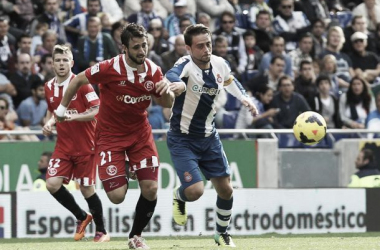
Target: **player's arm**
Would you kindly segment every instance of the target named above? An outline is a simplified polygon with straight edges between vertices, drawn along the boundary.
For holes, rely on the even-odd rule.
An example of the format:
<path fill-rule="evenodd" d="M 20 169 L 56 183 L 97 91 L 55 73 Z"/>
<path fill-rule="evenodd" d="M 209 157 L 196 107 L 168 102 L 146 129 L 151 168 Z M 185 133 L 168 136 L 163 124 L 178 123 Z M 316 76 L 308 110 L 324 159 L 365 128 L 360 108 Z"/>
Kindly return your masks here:
<path fill-rule="evenodd" d="M 186 85 L 181 79 L 181 77 L 185 75 L 186 73 L 184 68 L 189 61 L 189 60 L 182 58 L 180 58 L 176 63 L 173 68 L 170 69 L 166 74 L 166 78 L 167 78 L 169 82 L 170 90 L 174 91 L 175 96 L 179 96 L 180 95 L 184 92 L 186 91 Z"/>
<path fill-rule="evenodd" d="M 162 79 L 162 80 L 157 83 L 156 84 L 156 93 L 161 96 L 159 97 L 157 97 L 153 95 L 152 96 L 155 102 L 159 105 L 165 108 L 171 108 L 174 102 L 175 97 L 173 91 L 170 90 L 170 88 L 168 80 L 165 78 Z"/>
<path fill-rule="evenodd" d="M 94 120 L 95 116 L 98 114 L 99 110 L 99 106 L 95 106 L 88 109 L 84 112 L 77 114 L 73 114 L 68 116 L 65 121 L 90 121 Z"/>
<path fill-rule="evenodd" d="M 65 120 L 64 116 L 67 108 L 69 106 L 70 102 L 73 97 L 77 92 L 80 87 L 86 84 L 89 84 L 89 82 L 86 76 L 85 77 L 85 72 L 82 72 L 79 74 L 74 78 L 72 80 L 68 86 L 68 87 L 63 97 L 59 106 L 55 112 L 56 118 L 59 122 L 61 122 Z"/>
<path fill-rule="evenodd" d="M 241 84 L 234 76 L 230 75 L 230 77 L 224 82 L 224 86 L 227 91 L 232 95 L 242 102 L 243 105 L 247 107 L 252 115 L 254 116 L 258 115 L 258 111 L 255 105 L 246 94 L 246 93 L 244 89 Z"/>
<path fill-rule="evenodd" d="M 54 115 L 48 110 L 46 115 L 45 118 L 45 123 L 42 129 L 43 135 L 48 136 L 52 134 L 52 129 L 56 122 L 55 121 Z"/>

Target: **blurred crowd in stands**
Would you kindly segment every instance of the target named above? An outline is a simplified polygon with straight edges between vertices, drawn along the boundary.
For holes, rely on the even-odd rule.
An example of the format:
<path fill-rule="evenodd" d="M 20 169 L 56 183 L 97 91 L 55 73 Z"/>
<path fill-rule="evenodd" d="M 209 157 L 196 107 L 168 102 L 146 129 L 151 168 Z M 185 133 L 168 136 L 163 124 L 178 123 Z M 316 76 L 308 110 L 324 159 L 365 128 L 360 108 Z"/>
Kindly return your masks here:
<path fill-rule="evenodd" d="M 301 111 L 312 110 L 321 113 L 326 120 L 329 128 L 379 128 L 380 124 L 380 40 L 380 0 L 195 0 L 0 0 L 0 130 L 27 129 L 41 129 L 47 107 L 44 97 L 44 83 L 54 78 L 52 49 L 55 44 L 69 44 L 74 52 L 74 73 L 78 73 L 100 61 L 111 58 L 122 52 L 120 33 L 126 23 L 134 22 L 143 25 L 148 32 L 149 53 L 148 57 L 162 68 L 163 73 L 170 69 L 180 57 L 187 54 L 183 34 L 187 26 L 201 22 L 213 31 L 213 53 L 227 60 L 235 77 L 239 79 L 260 110 L 259 117 L 251 117 L 233 96 L 223 92 L 219 98 L 217 109 L 216 124 L 218 128 L 292 128 L 294 120 Z M 171 112 L 153 104 L 148 111 L 153 129 L 165 129 Z M 0 140 L 12 139 L 4 135 Z M 29 137 L 21 139 L 37 140 Z"/>

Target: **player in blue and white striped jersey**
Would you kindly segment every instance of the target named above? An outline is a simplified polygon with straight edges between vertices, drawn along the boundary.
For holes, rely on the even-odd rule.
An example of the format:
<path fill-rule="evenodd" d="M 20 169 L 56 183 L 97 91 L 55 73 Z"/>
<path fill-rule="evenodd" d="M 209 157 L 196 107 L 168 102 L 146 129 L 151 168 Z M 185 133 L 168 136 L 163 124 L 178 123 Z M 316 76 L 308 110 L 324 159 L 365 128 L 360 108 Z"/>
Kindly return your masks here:
<path fill-rule="evenodd" d="M 181 186 L 174 190 L 173 209 L 173 218 L 177 224 L 184 225 L 187 220 L 185 202 L 198 200 L 203 193 L 204 187 L 201 171 L 205 177 L 213 183 L 217 193 L 216 211 L 217 215 L 215 241 L 220 245 L 230 247 L 236 247 L 227 231 L 231 216 L 233 201 L 233 191 L 230 181 L 230 168 L 214 123 L 215 111 L 215 102 L 223 88 L 240 100 L 250 111 L 253 115 L 257 115 L 257 108 L 246 95 L 242 86 L 231 74 L 230 66 L 223 58 L 212 55 L 211 33 L 208 28 L 200 24 L 188 26 L 184 33 L 186 48 L 190 54 L 179 59 L 172 69 L 167 72 L 166 77 L 170 82 L 170 88 L 177 95 L 172 110 L 172 115 L 170 119 L 170 129 L 167 140 L 172 160 L 181 181 Z"/>

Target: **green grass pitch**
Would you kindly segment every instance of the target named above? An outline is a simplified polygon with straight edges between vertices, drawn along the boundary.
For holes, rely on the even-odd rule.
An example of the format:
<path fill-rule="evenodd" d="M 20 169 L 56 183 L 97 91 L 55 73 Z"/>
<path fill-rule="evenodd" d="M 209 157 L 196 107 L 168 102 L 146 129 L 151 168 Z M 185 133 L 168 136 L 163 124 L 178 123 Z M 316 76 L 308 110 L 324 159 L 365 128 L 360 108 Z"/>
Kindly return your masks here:
<path fill-rule="evenodd" d="M 358 233 L 354 234 L 329 234 L 307 235 L 285 235 L 271 234 L 256 236 L 234 237 L 233 239 L 238 249 L 248 250 L 380 250 L 380 233 Z M 125 238 L 112 238 L 110 243 L 93 243 L 91 238 L 79 242 L 75 242 L 71 239 L 4 239 L 0 240 L 0 249 L 3 250 L 112 250 L 124 250 L 128 248 Z M 212 237 L 200 236 L 202 237 L 173 237 L 147 238 L 147 243 L 151 249 L 166 249 L 170 250 L 183 249 L 195 250 L 200 249 L 216 250 L 217 249 L 222 249 L 214 244 Z"/>

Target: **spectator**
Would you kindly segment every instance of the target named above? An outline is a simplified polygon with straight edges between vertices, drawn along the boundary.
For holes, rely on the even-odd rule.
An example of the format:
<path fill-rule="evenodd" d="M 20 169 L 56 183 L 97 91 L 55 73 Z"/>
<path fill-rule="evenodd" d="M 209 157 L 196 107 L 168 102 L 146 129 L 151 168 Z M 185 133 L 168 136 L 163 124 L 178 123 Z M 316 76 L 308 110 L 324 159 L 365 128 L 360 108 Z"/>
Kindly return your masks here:
<path fill-rule="evenodd" d="M 326 55 L 332 55 L 336 58 L 337 66 L 337 76 L 347 82 L 349 82 L 354 75 L 355 75 L 354 71 L 352 67 L 352 62 L 350 58 L 349 58 L 347 54 L 341 52 L 345 39 L 342 28 L 338 26 L 334 26 L 329 29 L 327 36 L 327 44 L 326 48 L 320 55 L 322 59 Z"/>
<path fill-rule="evenodd" d="M 374 100 L 368 90 L 368 87 L 364 79 L 357 76 L 355 76 L 351 81 L 347 92 L 342 94 L 340 98 L 340 113 L 344 126 L 350 128 L 356 128 L 361 129 L 365 128 L 365 122 L 369 113 L 376 109 Z"/>
<path fill-rule="evenodd" d="M 168 0 L 153 0 L 153 10 L 156 14 L 158 16 L 164 19 L 168 16 L 168 13 L 172 13 L 173 11 L 173 5 L 172 1 Z M 138 12 L 141 11 L 141 5 L 138 1 L 134 0 L 124 0 L 124 4 L 123 9 L 124 17 L 128 17 L 133 14 Z M 195 11 L 195 5 L 194 1 L 190 1 L 189 3 L 194 5 L 194 13 Z"/>
<path fill-rule="evenodd" d="M 289 76 L 293 77 L 292 63 L 291 59 L 285 52 L 285 42 L 283 38 L 278 36 L 277 36 L 272 39 L 272 40 L 270 44 L 270 52 L 265 53 L 261 61 L 259 68 L 259 72 L 263 74 L 269 67 L 271 60 L 274 56 L 278 56 L 282 57 L 285 61 L 284 73 Z"/>
<path fill-rule="evenodd" d="M 380 126 L 380 92 L 378 92 L 376 96 L 376 109 L 369 113 L 366 120 L 366 128 L 370 130 L 377 130 Z M 370 133 L 372 134 L 368 134 L 368 138 L 373 138 L 374 136 L 374 134 Z M 379 138 L 379 134 L 376 134 L 376 138 Z"/>
<path fill-rule="evenodd" d="M 26 53 L 32 56 L 31 51 L 32 38 L 27 34 L 23 34 L 18 40 L 17 46 L 18 44 L 18 49 L 16 53 L 18 55 L 22 53 Z"/>
<path fill-rule="evenodd" d="M 299 1 L 301 2 L 303 11 L 307 17 L 310 22 L 312 23 L 319 19 L 328 21 L 330 20 L 329 7 L 329 3 L 331 7 L 331 2 L 336 2 L 336 0 L 327 0 L 329 1 L 323 0 L 309 0 L 307 1 Z"/>
<path fill-rule="evenodd" d="M 18 124 L 24 127 L 29 127 L 34 130 L 41 129 L 44 124 L 44 119 L 47 109 L 47 104 L 45 100 L 44 83 L 36 81 L 31 87 L 32 96 L 27 98 L 21 102 L 17 110 L 17 112 L 19 119 Z"/>
<path fill-rule="evenodd" d="M 101 25 L 102 29 L 100 30 L 104 33 L 108 33 L 106 34 L 111 35 L 112 27 L 112 25 L 110 19 L 110 15 L 107 13 L 101 13 L 100 15 Z"/>
<path fill-rule="evenodd" d="M 375 34 L 372 32 L 368 31 L 367 26 L 366 19 L 362 16 L 356 16 L 352 18 L 351 26 L 346 27 L 344 30 L 345 38 L 345 42 L 342 51 L 346 53 L 351 53 L 353 49 L 353 44 L 351 40 L 352 35 L 356 32 L 360 32 L 364 33 L 367 37 L 367 50 L 376 53 L 377 51 Z"/>
<path fill-rule="evenodd" d="M 219 36 L 214 39 L 213 54 L 219 56 L 223 58 L 229 63 L 231 70 L 231 74 L 238 78 L 240 78 L 238 73 L 237 70 L 237 63 L 234 57 L 230 54 L 228 54 L 228 42 L 226 37 L 222 36 Z"/>
<path fill-rule="evenodd" d="M 271 106 L 271 108 L 279 109 L 280 110 L 274 118 L 273 127 L 276 128 L 292 128 L 296 119 L 298 115 L 306 111 L 311 110 L 307 102 L 304 97 L 299 94 L 294 92 L 294 85 L 292 79 L 288 76 L 282 76 L 278 82 L 278 88 L 279 92 L 274 96 Z"/>
<path fill-rule="evenodd" d="M 312 110 L 322 115 L 326 122 L 328 128 L 342 128 L 342 123 L 339 111 L 339 100 L 331 93 L 331 89 L 332 85 L 330 77 L 326 75 L 320 75 L 316 80 L 316 84 L 318 89 L 318 93 L 317 93 L 310 99 L 308 101 Z"/>
<path fill-rule="evenodd" d="M 198 14 L 197 19 L 197 23 L 202 24 L 207 27 L 210 28 L 211 17 L 206 13 L 202 12 Z"/>
<path fill-rule="evenodd" d="M 38 23 L 36 26 L 35 34 L 32 38 L 31 51 L 31 56 L 33 56 L 37 53 L 36 52 L 40 50 L 42 46 L 42 37 L 44 33 L 48 30 L 48 24 L 46 23 Z"/>
<path fill-rule="evenodd" d="M 115 22 L 112 26 L 111 35 L 116 46 L 118 52 L 121 54 L 123 50 L 123 48 L 120 35 L 121 35 L 123 27 L 123 23 L 121 22 Z"/>
<path fill-rule="evenodd" d="M 376 78 L 380 75 L 380 58 L 374 53 L 366 50 L 367 44 L 367 35 L 363 33 L 358 31 L 351 36 L 351 40 L 353 44 L 353 49 L 349 56 L 353 63 L 352 67 L 355 71 L 355 74 L 360 76 L 364 78 L 368 83 L 373 83 Z"/>
<path fill-rule="evenodd" d="M 345 92 L 349 86 L 349 83 L 345 81 L 342 79 L 338 78 L 337 73 L 337 65 L 336 58 L 332 55 L 327 55 L 323 57 L 321 64 L 321 74 L 327 75 L 330 79 L 331 83 L 331 88 L 330 90 L 333 95 L 338 98 L 341 92 Z"/>
<path fill-rule="evenodd" d="M 300 63 L 303 61 L 307 61 L 312 62 L 314 57 L 313 44 L 313 39 L 311 33 L 307 33 L 303 34 L 300 39 L 299 42 L 298 48 L 294 50 L 289 52 L 288 55 L 291 58 L 292 62 L 293 71 L 295 76 L 298 76 L 298 72 L 300 68 Z"/>
<path fill-rule="evenodd" d="M 12 2 L 14 3 L 13 10 L 12 20 L 16 25 L 16 27 L 22 30 L 26 30 L 29 26 L 31 22 L 35 17 L 34 6 L 33 6 L 35 1 L 31 0 L 16 0 Z"/>
<path fill-rule="evenodd" d="M 245 45 L 247 57 L 247 64 L 245 72 L 243 74 L 242 81 L 245 82 L 251 80 L 258 71 L 258 68 L 261 62 L 261 60 L 263 56 L 263 52 L 256 44 L 256 36 L 254 32 L 250 30 L 247 31 L 243 33 L 243 37 Z"/>
<path fill-rule="evenodd" d="M 159 19 L 152 19 L 149 26 L 149 33 L 153 35 L 154 39 L 154 42 L 153 49 L 156 53 L 157 55 L 161 55 L 165 52 L 169 51 L 170 46 L 168 41 L 163 38 L 163 33 L 164 33 L 161 20 Z"/>
<path fill-rule="evenodd" d="M 189 13 L 188 14 L 187 5 L 187 0 L 174 0 L 174 12 L 165 19 L 164 27 L 167 29 L 169 33 L 169 37 L 175 36 L 181 34 L 180 32 L 180 28 L 179 21 L 182 17 L 186 17 L 190 18 L 191 22 L 191 24 L 195 24 L 195 20 L 193 16 Z"/>
<path fill-rule="evenodd" d="M 8 33 L 9 29 L 9 25 L 7 20 L 3 19 L 0 18 L 0 72 L 8 77 L 15 70 L 15 66 L 14 57 L 16 54 L 15 48 L 16 40 L 13 36 Z"/>
<path fill-rule="evenodd" d="M 135 23 L 140 24 L 147 30 L 149 29 L 149 25 L 151 20 L 156 19 L 162 20 L 160 16 L 155 13 L 154 8 L 154 1 L 152 0 L 140 0 L 141 10 L 136 13 L 132 14 L 128 16 L 127 21 L 130 23 Z"/>
<path fill-rule="evenodd" d="M 296 49 L 297 42 L 302 34 L 308 32 L 310 29 L 310 23 L 305 14 L 299 11 L 294 11 L 294 0 L 281 0 L 280 10 L 279 15 L 276 16 L 273 22 L 273 26 L 276 33 L 284 38 L 286 42 L 286 51 L 290 51 Z"/>
<path fill-rule="evenodd" d="M 13 111 L 14 109 L 12 98 L 13 97 L 17 95 L 17 93 L 16 89 L 13 84 L 11 84 L 10 80 L 4 75 L 0 73 L 0 97 L 3 97 L 7 99 L 8 105 L 10 110 Z"/>
<path fill-rule="evenodd" d="M 117 51 L 115 47 L 114 43 L 111 37 L 107 34 L 101 32 L 101 28 L 100 19 L 97 17 L 89 17 L 87 25 L 88 35 L 81 37 L 78 42 L 78 56 L 77 60 L 79 69 L 79 71 L 82 71 L 89 67 L 94 65 L 98 62 L 111 58 L 117 55 Z"/>
<path fill-rule="evenodd" d="M 38 170 L 40 174 L 35 180 L 33 183 L 33 191 L 47 191 L 46 184 L 46 173 L 49 166 L 49 162 L 51 158 L 52 154 L 52 152 L 49 152 L 47 151 L 42 153 L 38 162 Z"/>
<path fill-rule="evenodd" d="M 256 35 L 257 46 L 258 45 L 260 49 L 262 49 L 264 53 L 266 53 L 270 51 L 270 45 L 272 40 L 274 36 L 274 33 L 271 21 L 271 17 L 269 12 L 265 10 L 260 10 L 256 16 L 256 22 L 251 25 Z"/>
<path fill-rule="evenodd" d="M 171 69 L 178 59 L 187 54 L 185 45 L 184 36 L 182 35 L 178 35 L 175 40 L 174 50 L 163 53 L 161 56 L 163 64 L 162 71 L 164 74 L 170 69 Z"/>
<path fill-rule="evenodd" d="M 55 45 L 58 43 L 57 34 L 52 30 L 47 30 L 42 36 L 42 46 L 37 50 L 36 51 L 35 55 L 41 57 L 46 54 L 51 54 Z"/>
<path fill-rule="evenodd" d="M 326 26 L 323 20 L 321 19 L 316 19 L 312 25 L 312 29 L 311 31 L 313 39 L 313 43 L 314 47 L 315 58 L 320 58 L 320 56 L 322 52 L 326 48 L 327 40 L 325 37 Z"/>
<path fill-rule="evenodd" d="M 66 36 L 64 28 L 58 16 L 58 12 L 59 8 L 58 4 L 58 0 L 45 0 L 44 3 L 44 13 L 36 17 L 32 23 L 30 32 L 33 37 L 36 33 L 36 27 L 38 23 L 46 23 L 49 25 L 49 29 L 55 32 L 56 35 L 60 42 L 63 43 L 67 41 Z M 52 51 L 48 52 L 52 54 Z"/>
<path fill-rule="evenodd" d="M 221 35 L 226 37 L 228 41 L 228 53 L 233 55 L 238 65 L 237 71 L 240 74 L 244 72 L 247 64 L 247 56 L 245 51 L 245 47 L 243 38 L 235 28 L 235 24 L 236 20 L 234 14 L 230 12 L 223 12 L 220 19 L 221 27 L 213 33 L 213 40 L 217 36 Z"/>
<path fill-rule="evenodd" d="M 13 110 L 13 112 L 10 110 L 9 103 L 5 97 L 0 97 L 0 131 L 15 130 L 22 130 L 27 131 L 30 129 L 26 127 L 19 127 L 15 125 L 14 120 L 17 119 L 17 115 Z M 10 136 L 4 135 L 0 135 L 0 141 L 22 140 L 23 141 L 39 141 L 39 139 L 34 135 L 29 135 L 31 136 L 26 135 Z M 10 116 L 10 113 L 14 113 L 12 114 Z"/>
<path fill-rule="evenodd" d="M 38 74 L 42 81 L 46 82 L 53 78 L 54 76 L 53 61 L 52 54 L 46 54 L 42 56 L 39 66 L 40 64 L 40 71 Z"/>
<path fill-rule="evenodd" d="M 314 72 L 312 62 L 308 61 L 303 61 L 300 63 L 299 70 L 300 74 L 299 75 L 295 80 L 295 91 L 300 94 L 307 100 L 308 100 L 314 96 L 315 96 L 317 92 L 317 88 L 315 82 L 315 77 L 316 79 Z"/>
<path fill-rule="evenodd" d="M 376 164 L 372 150 L 368 149 L 362 149 L 359 153 L 356 159 L 355 164 L 358 170 L 355 174 L 351 176 L 351 180 L 348 187 L 353 188 L 380 188 L 380 172 L 377 168 Z"/>
<path fill-rule="evenodd" d="M 16 110 L 20 103 L 25 99 L 31 96 L 32 94 L 31 90 L 31 86 L 37 85 L 42 81 L 38 75 L 32 74 L 31 69 L 31 58 L 29 54 L 24 53 L 19 55 L 18 54 L 16 66 L 17 71 L 11 75 L 9 79 L 16 89 L 17 95 L 13 97 L 13 103 Z"/>
<path fill-rule="evenodd" d="M 77 48 L 77 44 L 79 36 L 84 36 L 88 34 L 87 29 L 87 23 L 89 18 L 92 17 L 96 17 L 101 10 L 101 4 L 100 0 L 87 0 L 87 12 L 78 14 L 73 17 L 65 22 L 64 25 L 67 36 L 68 42 L 72 44 L 73 48 Z"/>
<path fill-rule="evenodd" d="M 364 0 L 363 2 L 353 9 L 352 14 L 354 16 L 361 16 L 366 17 L 368 26 L 368 28 L 371 32 L 376 30 L 376 26 L 380 21 L 380 7 L 376 2 L 375 0 Z"/>
<path fill-rule="evenodd" d="M 154 38 L 152 34 L 148 33 L 147 36 L 148 47 L 148 51 L 147 58 L 149 59 L 159 66 L 162 67 L 163 63 L 161 58 L 160 56 L 156 54 L 154 50 L 152 50 L 154 42 Z"/>
<path fill-rule="evenodd" d="M 210 28 L 211 32 L 213 32 L 217 27 L 217 23 L 219 18 L 223 12 L 227 11 L 233 13 L 234 13 L 234 9 L 232 5 L 227 1 L 229 0 L 206 0 L 208 1 L 200 0 L 196 0 L 197 12 L 207 13 L 209 17 L 210 17 L 208 26 L 204 25 Z"/>
<path fill-rule="evenodd" d="M 263 10 L 267 11 L 270 15 L 270 20 L 273 20 L 273 12 L 272 8 L 268 6 L 265 0 L 253 0 L 251 5 L 249 7 L 249 18 L 252 23 L 256 22 L 256 18 L 258 13 Z"/>
<path fill-rule="evenodd" d="M 272 108 L 268 108 L 273 98 L 273 91 L 268 85 L 262 85 L 258 90 L 251 98 L 253 102 L 256 106 L 258 110 L 259 114 L 254 117 L 250 115 L 248 109 L 244 106 L 242 106 L 238 114 L 235 127 L 237 129 L 247 129 L 251 128 L 260 129 L 273 129 L 272 125 L 273 121 L 273 117 L 279 112 L 279 109 Z"/>
<path fill-rule="evenodd" d="M 278 81 L 283 74 L 285 66 L 285 61 L 283 57 L 279 56 L 275 56 L 271 58 L 269 69 L 263 73 L 260 73 L 250 80 L 247 84 L 248 89 L 253 93 L 255 93 L 262 85 L 266 85 L 270 87 L 272 90 L 276 91 L 278 88 Z"/>
<path fill-rule="evenodd" d="M 181 17 L 179 20 L 180 34 L 183 34 L 186 28 L 192 24 L 192 23 L 191 19 L 187 16 L 183 16 L 185 17 Z M 177 36 L 171 36 L 173 37 L 169 37 L 168 41 L 170 46 L 170 50 L 173 50 L 174 48 L 174 44 Z"/>

